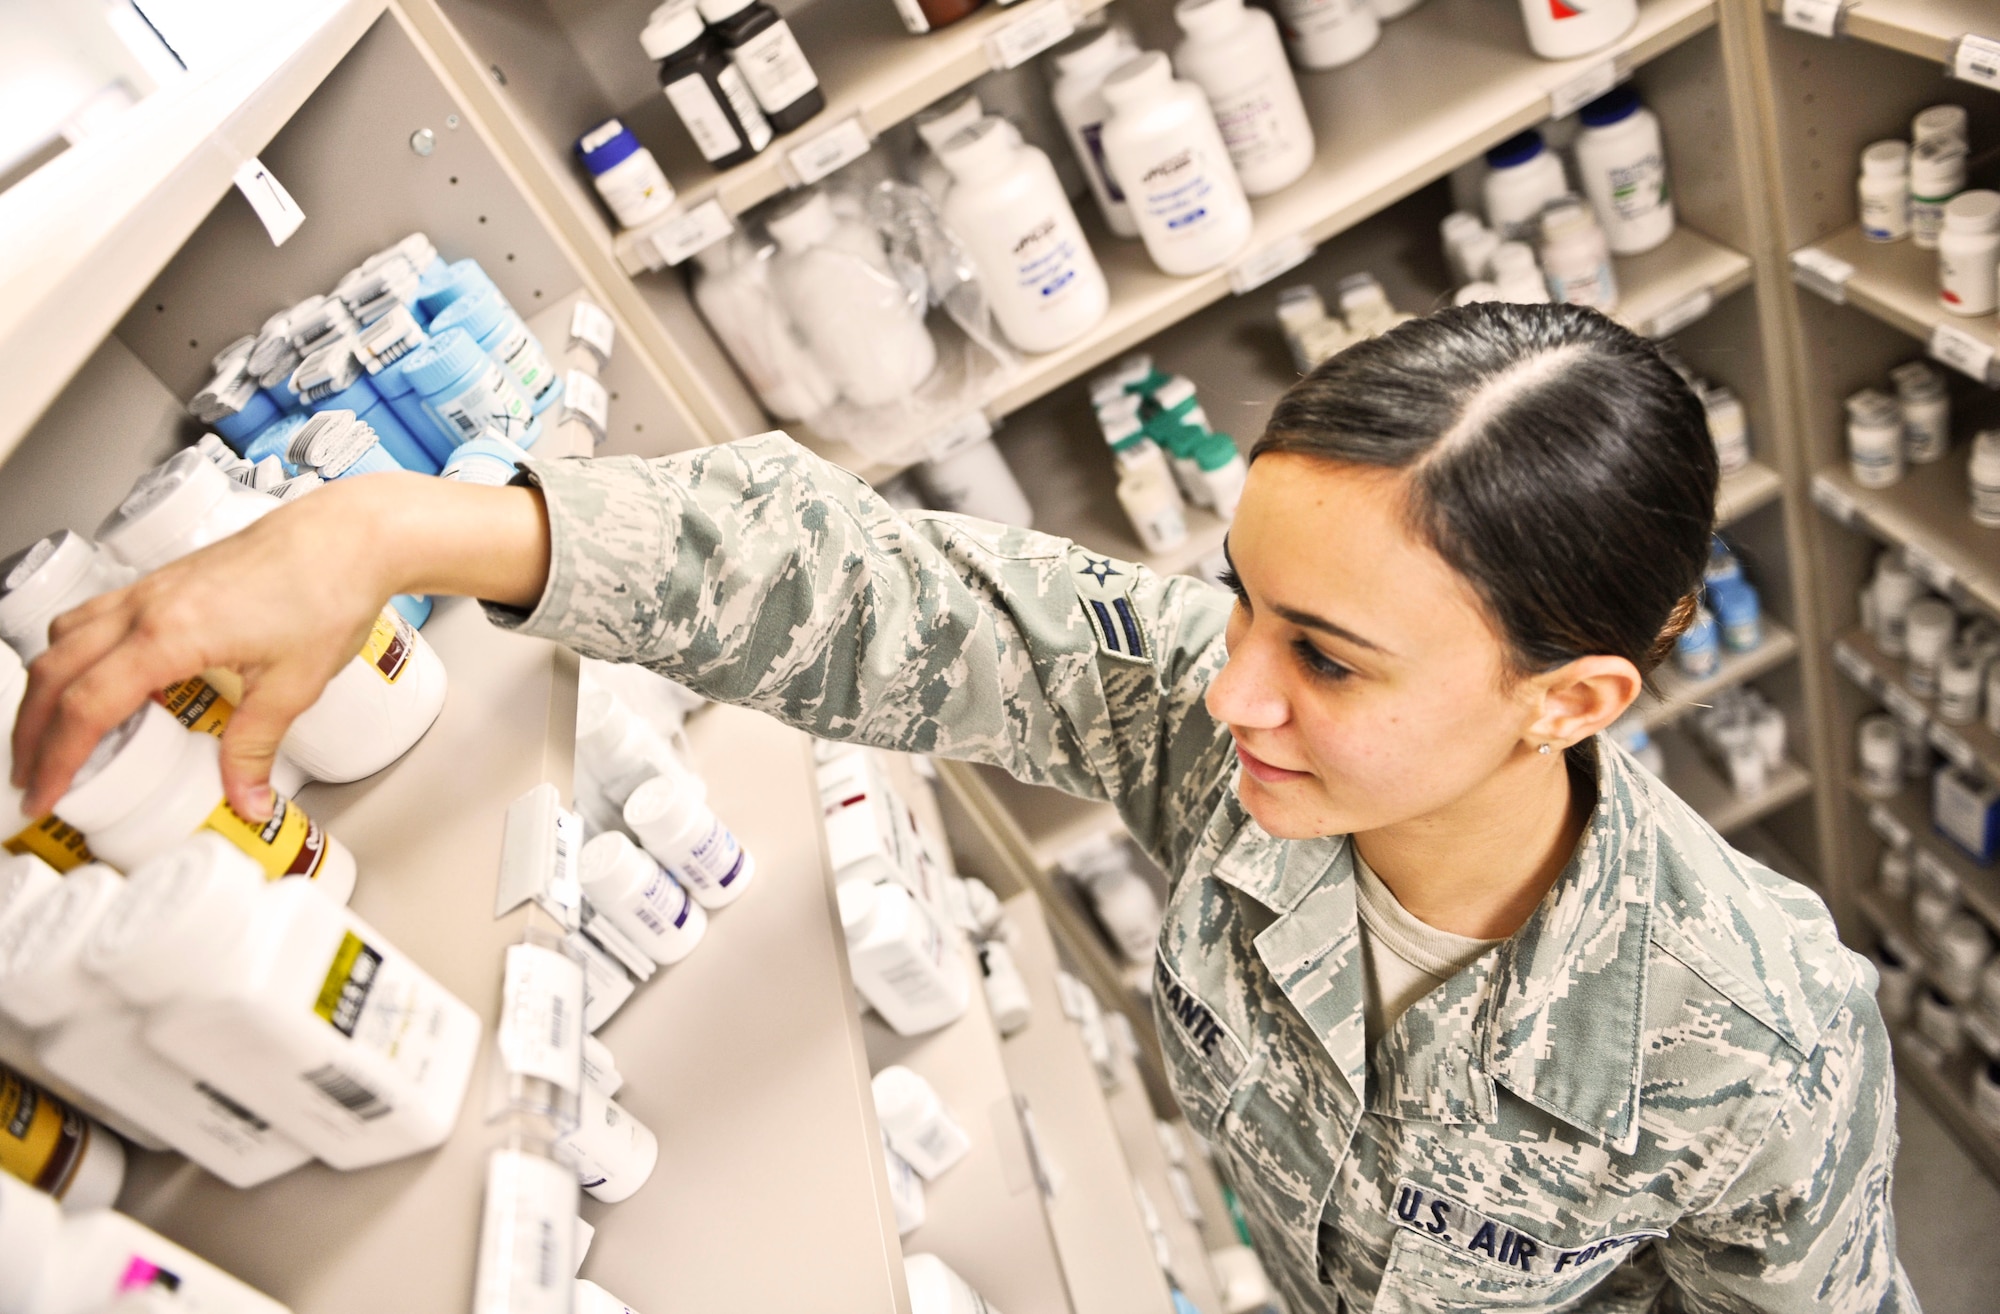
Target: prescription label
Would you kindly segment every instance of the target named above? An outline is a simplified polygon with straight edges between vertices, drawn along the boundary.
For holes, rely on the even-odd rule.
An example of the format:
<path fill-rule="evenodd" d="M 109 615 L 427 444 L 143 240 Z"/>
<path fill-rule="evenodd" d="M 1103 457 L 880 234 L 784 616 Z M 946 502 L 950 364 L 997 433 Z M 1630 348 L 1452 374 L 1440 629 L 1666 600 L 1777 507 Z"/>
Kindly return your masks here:
<path fill-rule="evenodd" d="M 413 655 L 416 641 L 415 630 L 392 609 L 384 609 L 378 616 L 360 652 L 361 659 L 388 683 L 394 684 L 405 671 Z"/>
<path fill-rule="evenodd" d="M 58 873 L 66 873 L 92 861 L 93 857 L 81 831 L 51 814 L 31 824 L 0 844 L 0 848 L 13 855 L 32 855 L 41 859 Z"/>
<path fill-rule="evenodd" d="M 161 692 L 162 705 L 187 729 L 221 738 L 233 712 L 233 704 L 203 679 L 198 676 L 167 685 Z"/>
<path fill-rule="evenodd" d="M 270 880 L 292 877 L 315 878 L 322 872 L 330 844 L 329 836 L 295 804 L 282 795 L 275 795 L 272 817 L 260 825 L 246 820 L 225 802 L 219 804 L 202 825 L 223 836 L 258 862 Z"/>

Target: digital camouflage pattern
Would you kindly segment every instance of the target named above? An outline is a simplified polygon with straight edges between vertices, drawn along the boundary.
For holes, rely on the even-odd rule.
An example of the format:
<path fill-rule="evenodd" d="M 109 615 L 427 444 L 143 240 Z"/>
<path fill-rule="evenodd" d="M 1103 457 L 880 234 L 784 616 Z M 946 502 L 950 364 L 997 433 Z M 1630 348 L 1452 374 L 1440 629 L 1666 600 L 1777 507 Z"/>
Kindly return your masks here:
<path fill-rule="evenodd" d="M 1189 577 L 1163 578 L 1046 535 L 938 514 L 898 515 L 861 482 L 775 434 L 666 458 L 535 463 L 553 536 L 549 585 L 534 614 L 494 616 L 598 658 L 641 663 L 714 698 L 755 707 L 821 737 L 990 763 L 1026 780 L 1109 801 L 1174 882 L 1156 962 L 1154 1003 L 1175 1090 L 1192 1123 L 1226 1160 L 1265 1260 L 1293 1311 L 1916 1310 L 1896 1252 L 1889 1184 L 1895 1137 L 1890 1050 L 1866 961 L 1844 949 L 1816 896 L 1742 856 L 1618 749 L 1600 742 L 1597 807 L 1576 857 L 1526 926 L 1417 1004 L 1366 1054 L 1352 852 L 1346 837 L 1286 842 L 1266 835 L 1237 803 L 1230 736 L 1205 711 L 1202 692 L 1223 662 L 1228 595 Z"/>

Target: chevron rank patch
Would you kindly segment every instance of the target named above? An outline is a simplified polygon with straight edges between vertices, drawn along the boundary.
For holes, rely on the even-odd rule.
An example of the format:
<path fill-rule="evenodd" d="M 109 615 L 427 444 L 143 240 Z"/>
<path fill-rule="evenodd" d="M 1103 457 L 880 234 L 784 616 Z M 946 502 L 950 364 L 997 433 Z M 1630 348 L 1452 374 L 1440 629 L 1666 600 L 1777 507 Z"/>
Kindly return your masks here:
<path fill-rule="evenodd" d="M 1128 595 L 1137 578 L 1136 566 L 1073 548 L 1069 557 L 1070 569 L 1084 613 L 1097 638 L 1101 651 L 1111 656 L 1142 663 L 1150 659 L 1142 622 Z"/>

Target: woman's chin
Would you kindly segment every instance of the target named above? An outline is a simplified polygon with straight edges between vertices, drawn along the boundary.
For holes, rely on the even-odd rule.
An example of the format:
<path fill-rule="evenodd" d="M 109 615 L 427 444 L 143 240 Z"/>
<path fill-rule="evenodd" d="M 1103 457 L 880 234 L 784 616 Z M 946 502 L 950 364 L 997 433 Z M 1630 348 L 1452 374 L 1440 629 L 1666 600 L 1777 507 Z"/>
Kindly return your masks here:
<path fill-rule="evenodd" d="M 1290 840 L 1304 840 L 1349 833 L 1318 797 L 1306 798 L 1301 787 L 1310 781 L 1287 782 L 1278 786 L 1266 785 L 1246 771 L 1239 773 L 1237 787 L 1239 801 L 1261 829 L 1274 838 Z"/>

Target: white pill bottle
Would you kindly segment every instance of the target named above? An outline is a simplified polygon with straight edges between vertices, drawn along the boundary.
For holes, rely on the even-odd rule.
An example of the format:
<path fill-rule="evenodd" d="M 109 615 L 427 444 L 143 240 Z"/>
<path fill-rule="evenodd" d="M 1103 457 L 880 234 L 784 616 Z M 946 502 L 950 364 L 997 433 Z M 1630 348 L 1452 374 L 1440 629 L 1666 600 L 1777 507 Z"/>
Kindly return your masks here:
<path fill-rule="evenodd" d="M 1104 81 L 1103 93 L 1112 113 L 1103 130 L 1103 143 L 1110 167 L 1131 205 L 1149 255 L 1163 272 L 1180 277 L 1202 273 L 1223 265 L 1248 243 L 1254 226 L 1252 213 L 1205 94 L 1193 83 L 1174 79 L 1166 55 L 1151 51 L 1123 65 Z"/>
<path fill-rule="evenodd" d="M 1675 226 L 1659 120 L 1653 112 L 1641 104 L 1633 88 L 1621 86 L 1585 106 L 1579 113 L 1582 125 L 1574 147 L 1581 182 L 1614 254 L 1629 255 L 1652 250 L 1667 240 Z"/>
<path fill-rule="evenodd" d="M 1613 44 L 1637 22 L 1637 0 L 1521 0 L 1529 43 L 1536 55 L 1551 60 L 1573 59 Z"/>
<path fill-rule="evenodd" d="M 1313 131 L 1274 20 L 1265 10 L 1247 8 L 1242 0 L 1181 0 L 1173 14 L 1185 35 L 1173 54 L 1174 69 L 1205 92 L 1246 194 L 1255 198 L 1275 192 L 1298 180 L 1312 164 L 1315 146 Z"/>

